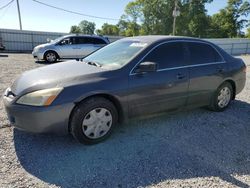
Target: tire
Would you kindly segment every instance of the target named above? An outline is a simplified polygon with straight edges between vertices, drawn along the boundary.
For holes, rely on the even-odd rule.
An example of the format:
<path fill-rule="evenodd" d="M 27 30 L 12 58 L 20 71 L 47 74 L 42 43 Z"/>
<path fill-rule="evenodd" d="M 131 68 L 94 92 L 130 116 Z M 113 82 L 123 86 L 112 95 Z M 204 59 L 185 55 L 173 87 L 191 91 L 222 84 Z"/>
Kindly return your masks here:
<path fill-rule="evenodd" d="M 233 97 L 233 90 L 232 85 L 228 82 L 224 82 L 223 84 L 219 86 L 214 95 L 212 98 L 211 103 L 209 107 L 210 110 L 220 112 L 225 110 L 229 106 L 231 101 L 232 101 Z"/>
<path fill-rule="evenodd" d="M 108 138 L 112 132 L 118 121 L 118 113 L 116 108 L 112 102 L 104 98 L 100 97 L 93 97 L 82 102 L 73 110 L 70 123 L 70 131 L 74 138 L 81 143 L 86 144 L 95 144 L 100 142 Z"/>
<path fill-rule="evenodd" d="M 49 51 L 45 53 L 44 58 L 46 62 L 51 63 L 55 63 L 57 61 L 58 57 L 57 53 L 53 51 Z"/>

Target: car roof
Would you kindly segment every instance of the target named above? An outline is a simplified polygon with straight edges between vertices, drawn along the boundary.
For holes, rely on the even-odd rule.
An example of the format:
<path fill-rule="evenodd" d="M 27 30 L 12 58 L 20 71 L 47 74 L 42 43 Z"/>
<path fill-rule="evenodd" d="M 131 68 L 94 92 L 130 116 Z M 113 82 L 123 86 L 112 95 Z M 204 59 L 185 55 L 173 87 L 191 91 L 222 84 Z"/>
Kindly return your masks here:
<path fill-rule="evenodd" d="M 98 35 L 94 35 L 80 34 L 71 34 L 63 36 L 63 38 L 72 37 L 89 37 L 96 38 L 104 40 L 108 43 L 109 43 L 109 39 L 105 37 Z"/>
<path fill-rule="evenodd" d="M 148 43 L 150 44 L 158 42 L 162 42 L 170 40 L 177 40 L 194 41 L 210 43 L 210 42 L 200 39 L 191 37 L 178 36 L 164 35 L 163 35 L 150 35 L 146 36 L 141 36 L 131 37 L 123 38 L 122 40 L 136 41 Z"/>
<path fill-rule="evenodd" d="M 103 38 L 101 39 L 105 38 L 104 39 L 106 38 L 98 35 L 93 35 L 79 34 L 69 34 L 71 35 L 66 35 L 63 37 L 88 37 L 99 38 Z"/>

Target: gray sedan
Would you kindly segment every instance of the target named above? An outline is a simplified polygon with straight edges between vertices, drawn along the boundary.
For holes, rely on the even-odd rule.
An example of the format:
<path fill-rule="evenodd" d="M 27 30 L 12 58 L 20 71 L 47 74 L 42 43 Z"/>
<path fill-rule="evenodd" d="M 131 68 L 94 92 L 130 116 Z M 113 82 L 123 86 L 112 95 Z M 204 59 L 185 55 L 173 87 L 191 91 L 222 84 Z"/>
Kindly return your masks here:
<path fill-rule="evenodd" d="M 246 66 L 242 60 L 231 56 L 217 46 L 209 42 L 193 38 L 158 36 L 143 36 L 139 37 L 125 38 L 106 46 L 88 56 L 81 61 L 67 62 L 47 66 L 29 71 L 20 76 L 4 94 L 4 103 L 11 124 L 20 129 L 37 133 L 45 132 L 70 133 L 81 143 L 97 143 L 107 138 L 118 123 L 133 117 L 162 112 L 205 106 L 214 111 L 219 112 L 224 111 L 237 94 L 243 90 L 246 79 Z"/>
<path fill-rule="evenodd" d="M 68 35 L 59 38 L 50 42 L 50 43 L 39 45 L 35 47 L 32 53 L 33 57 L 38 60 L 44 60 L 50 63 L 54 63 L 55 62 L 59 59 L 75 59 L 82 58 L 102 47 L 108 44 L 110 44 L 109 43 L 108 39 L 100 36 L 92 35 L 93 36 L 87 35 Z"/>

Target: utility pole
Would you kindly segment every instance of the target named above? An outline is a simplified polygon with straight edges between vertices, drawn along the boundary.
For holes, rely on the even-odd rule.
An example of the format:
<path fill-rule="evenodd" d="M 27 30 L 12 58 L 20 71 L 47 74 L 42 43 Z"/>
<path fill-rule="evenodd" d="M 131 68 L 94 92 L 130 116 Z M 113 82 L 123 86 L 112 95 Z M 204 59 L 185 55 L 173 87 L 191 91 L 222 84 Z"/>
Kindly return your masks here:
<path fill-rule="evenodd" d="M 180 14 L 180 13 L 178 5 L 178 0 L 175 0 L 175 6 L 173 12 L 173 19 L 174 17 L 173 22 L 173 36 L 175 36 L 176 28 L 176 19 Z"/>
<path fill-rule="evenodd" d="M 16 0 L 17 4 L 18 13 L 19 19 L 20 30 L 22 30 L 22 27 L 21 16 L 19 4 L 19 0 Z"/>

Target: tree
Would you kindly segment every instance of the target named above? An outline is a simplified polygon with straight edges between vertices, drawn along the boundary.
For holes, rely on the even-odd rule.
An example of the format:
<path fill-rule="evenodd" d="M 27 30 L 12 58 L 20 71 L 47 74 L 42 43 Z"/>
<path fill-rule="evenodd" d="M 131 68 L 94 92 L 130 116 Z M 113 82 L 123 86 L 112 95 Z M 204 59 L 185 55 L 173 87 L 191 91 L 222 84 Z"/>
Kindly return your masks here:
<path fill-rule="evenodd" d="M 250 26 L 247 30 L 247 32 L 246 37 L 249 38 L 250 38 Z"/>
<path fill-rule="evenodd" d="M 75 25 L 73 25 L 72 27 L 71 25 L 70 33 L 81 33 L 81 30 L 79 26 Z"/>
<path fill-rule="evenodd" d="M 95 28 L 95 24 L 94 22 L 90 22 L 86 20 L 84 20 L 79 23 L 79 27 L 82 33 L 85 34 L 94 34 Z"/>
<path fill-rule="evenodd" d="M 114 35 L 118 36 L 119 34 L 119 29 L 117 25 L 107 24 L 109 23 L 105 23 L 102 25 L 102 29 L 100 29 L 96 30 L 96 33 L 102 35 Z"/>
<path fill-rule="evenodd" d="M 248 22 L 247 17 L 250 13 L 250 3 L 246 0 L 247 1 L 239 0 L 228 0 L 228 2 L 227 6 L 223 9 L 219 11 L 219 13 L 213 15 L 212 18 L 212 23 L 211 23 L 213 30 L 212 34 L 213 36 L 222 37 L 234 37 L 241 36 L 242 34 L 242 30 L 246 25 Z"/>
<path fill-rule="evenodd" d="M 132 33 L 133 35 L 140 34 L 171 34 L 172 32 L 173 18 L 172 14 L 175 4 L 175 0 L 135 0 L 127 5 L 125 9 L 125 14 L 123 17 L 123 22 L 120 21 L 118 25 L 123 27 L 126 26 L 125 29 L 120 29 L 123 33 Z M 205 4 L 213 1 L 211 0 L 179 0 L 178 5 L 180 9 L 181 15 L 177 20 L 176 26 L 177 34 L 180 35 L 205 36 L 208 28 L 209 17 L 207 16 L 207 12 L 205 8 Z M 129 31 L 125 31 L 130 27 Z M 139 32 L 136 30 L 133 29 L 139 29 Z"/>
<path fill-rule="evenodd" d="M 139 35 L 141 27 L 137 22 L 138 22 L 138 20 L 142 18 L 142 0 L 137 0 L 128 3 L 125 8 L 125 14 L 121 16 L 121 18 L 117 25 L 120 31 L 120 34 L 126 36 L 134 36 Z"/>
<path fill-rule="evenodd" d="M 206 37 L 208 32 L 209 26 L 209 16 L 207 15 L 207 11 L 205 7 L 206 3 L 210 3 L 213 1 L 211 0 L 202 0 L 198 1 L 190 0 L 185 0 L 180 4 L 181 14 L 178 20 L 177 21 L 177 34 L 180 35 L 187 35 L 195 37 Z"/>

